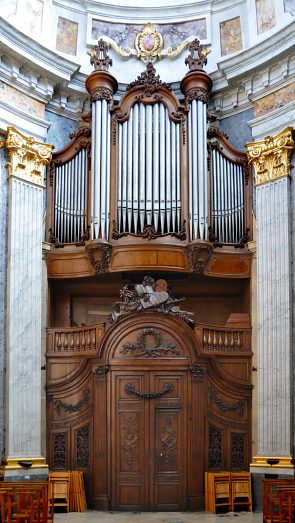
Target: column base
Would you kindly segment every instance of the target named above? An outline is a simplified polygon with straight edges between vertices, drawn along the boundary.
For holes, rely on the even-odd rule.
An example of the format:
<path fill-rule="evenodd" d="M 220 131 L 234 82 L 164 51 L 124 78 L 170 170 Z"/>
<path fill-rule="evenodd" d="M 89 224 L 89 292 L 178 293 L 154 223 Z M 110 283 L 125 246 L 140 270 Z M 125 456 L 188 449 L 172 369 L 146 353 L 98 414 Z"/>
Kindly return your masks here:
<path fill-rule="evenodd" d="M 48 466 L 45 461 L 45 458 L 32 458 L 27 457 L 23 458 L 4 458 L 1 460 L 0 471 L 0 477 L 7 481 L 46 481 L 48 478 Z"/>

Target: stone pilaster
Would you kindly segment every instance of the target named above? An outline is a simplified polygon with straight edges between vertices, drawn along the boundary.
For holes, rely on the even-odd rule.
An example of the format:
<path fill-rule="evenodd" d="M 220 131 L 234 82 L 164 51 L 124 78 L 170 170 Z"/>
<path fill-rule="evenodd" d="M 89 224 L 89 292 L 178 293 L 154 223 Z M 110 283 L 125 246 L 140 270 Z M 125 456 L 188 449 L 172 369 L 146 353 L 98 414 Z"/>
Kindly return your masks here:
<path fill-rule="evenodd" d="M 292 369 L 291 348 L 292 339 L 291 268 L 291 244 L 290 240 L 291 228 L 290 197 L 290 157 L 294 148 L 293 131 L 291 127 L 272 137 L 268 137 L 261 141 L 247 144 L 249 161 L 254 167 L 256 190 L 256 214 L 257 284 L 257 374 L 258 388 L 257 392 L 258 428 L 257 455 L 252 458 L 251 471 L 258 473 L 294 474 L 293 458 L 294 454 L 292 431 L 292 390 L 291 373 Z"/>
<path fill-rule="evenodd" d="M 37 142 L 32 138 L 28 138 L 12 128 L 7 128 L 6 145 L 9 154 L 8 171 L 9 177 L 8 222 L 7 289 L 6 324 L 6 389 L 5 412 L 6 421 L 5 456 L 2 460 L 1 472 L 5 479 L 14 479 L 22 477 L 29 479 L 47 476 L 47 466 L 41 454 L 41 318 L 42 314 L 41 303 L 42 277 L 42 236 L 44 176 L 45 165 L 50 161 L 53 146 Z"/>

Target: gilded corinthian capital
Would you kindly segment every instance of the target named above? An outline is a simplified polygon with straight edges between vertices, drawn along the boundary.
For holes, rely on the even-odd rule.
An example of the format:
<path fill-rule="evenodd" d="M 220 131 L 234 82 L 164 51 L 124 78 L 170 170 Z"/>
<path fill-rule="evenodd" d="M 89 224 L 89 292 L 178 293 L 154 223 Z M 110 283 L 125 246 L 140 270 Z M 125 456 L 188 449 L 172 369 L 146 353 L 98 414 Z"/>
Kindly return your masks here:
<path fill-rule="evenodd" d="M 272 137 L 268 136 L 263 140 L 246 144 L 249 163 L 253 165 L 255 173 L 255 184 L 260 185 L 284 177 L 289 176 L 291 165 L 290 161 L 291 155 L 294 149 L 293 131 L 293 127 L 288 127 L 283 131 Z"/>
<path fill-rule="evenodd" d="M 6 144 L 5 144 L 9 154 L 9 161 L 7 165 L 10 178 L 12 176 L 39 186 L 44 186 L 44 175 L 45 167 L 51 160 L 53 145 L 38 142 L 32 137 L 27 137 L 12 127 L 8 127 L 6 135 Z"/>

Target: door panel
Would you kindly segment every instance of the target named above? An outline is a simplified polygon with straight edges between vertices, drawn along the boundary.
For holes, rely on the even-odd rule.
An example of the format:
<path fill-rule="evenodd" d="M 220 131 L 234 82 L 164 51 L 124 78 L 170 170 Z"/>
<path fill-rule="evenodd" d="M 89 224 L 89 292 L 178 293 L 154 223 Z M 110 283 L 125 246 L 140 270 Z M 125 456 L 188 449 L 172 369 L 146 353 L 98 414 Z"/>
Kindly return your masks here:
<path fill-rule="evenodd" d="M 182 510 L 186 508 L 187 472 L 187 372 L 160 372 L 154 371 L 136 372 L 114 371 L 111 378 L 112 404 L 112 424 L 111 429 L 112 451 L 112 508 L 123 510 Z"/>
<path fill-rule="evenodd" d="M 151 423 L 154 436 L 154 481 L 152 484 L 154 492 L 154 498 L 152 501 L 156 510 L 179 510 L 185 508 L 187 467 L 187 430 L 186 407 L 186 373 L 172 374 L 161 374 L 157 373 L 150 376 L 154 390 L 162 390 L 165 384 L 170 384 L 174 388 L 171 392 L 160 399 L 156 400 L 152 408 Z"/>
<path fill-rule="evenodd" d="M 142 399 L 135 396 L 131 398 L 126 392 L 125 388 L 128 383 L 132 383 L 137 390 L 141 390 L 148 386 L 147 381 L 148 377 L 141 373 L 127 377 L 126 373 L 117 373 L 112 376 L 112 380 L 114 384 L 114 402 L 112 408 L 112 422 L 111 433 L 113 464 L 112 498 L 116 508 L 123 510 L 135 510 L 142 509 L 145 505 L 145 493 L 148 487 L 147 480 L 144 474 L 144 465 L 147 445 L 146 434 L 148 431 L 148 411 L 147 406 Z"/>

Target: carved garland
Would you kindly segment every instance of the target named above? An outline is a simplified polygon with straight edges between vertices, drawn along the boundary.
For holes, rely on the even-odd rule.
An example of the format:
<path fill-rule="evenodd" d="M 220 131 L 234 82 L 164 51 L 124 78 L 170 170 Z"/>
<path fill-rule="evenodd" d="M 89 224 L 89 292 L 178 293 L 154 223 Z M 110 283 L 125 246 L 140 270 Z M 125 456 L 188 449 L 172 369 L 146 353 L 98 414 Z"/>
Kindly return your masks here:
<path fill-rule="evenodd" d="M 162 397 L 166 394 L 171 393 L 173 390 L 173 385 L 169 383 L 166 383 L 163 387 L 162 391 L 156 392 L 141 392 L 136 390 L 134 384 L 129 383 L 125 385 L 125 390 L 126 394 L 133 394 L 143 399 L 156 399 Z"/>
<path fill-rule="evenodd" d="M 152 328 L 146 328 L 138 335 L 136 344 L 128 343 L 124 345 L 120 351 L 120 353 L 124 354 L 128 354 L 130 351 L 135 356 L 159 357 L 165 355 L 169 353 L 179 354 L 179 352 L 176 348 L 176 345 L 172 343 L 163 343 L 163 339 L 159 332 Z M 146 345 L 146 337 L 152 337 L 154 341 L 150 346 Z"/>
<path fill-rule="evenodd" d="M 245 411 L 246 405 L 244 401 L 240 400 L 236 403 L 232 405 L 226 404 L 222 399 L 218 398 L 217 390 L 212 386 L 210 386 L 209 389 L 209 397 L 210 401 L 216 404 L 220 411 L 224 413 L 229 411 L 230 412 L 238 411 L 239 417 L 243 417 Z"/>
<path fill-rule="evenodd" d="M 70 404 L 66 403 L 61 400 L 56 400 L 55 399 L 54 404 L 55 409 L 59 415 L 62 411 L 63 411 L 71 413 L 78 412 L 80 411 L 83 406 L 89 403 L 91 398 L 89 389 L 84 389 L 83 392 L 83 398 L 80 400 L 75 404 Z"/>

